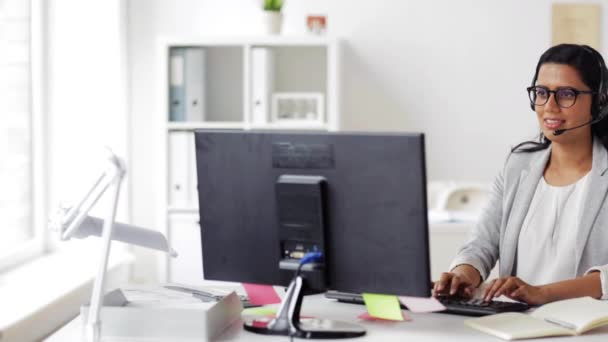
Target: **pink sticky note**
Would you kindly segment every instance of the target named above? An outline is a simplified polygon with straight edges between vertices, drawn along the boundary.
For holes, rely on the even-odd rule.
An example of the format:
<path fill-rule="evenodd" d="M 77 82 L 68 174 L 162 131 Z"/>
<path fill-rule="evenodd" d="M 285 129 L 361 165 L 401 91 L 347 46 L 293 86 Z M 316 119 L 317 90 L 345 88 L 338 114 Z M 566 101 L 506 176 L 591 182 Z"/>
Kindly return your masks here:
<path fill-rule="evenodd" d="M 394 322 L 398 322 L 401 320 L 395 320 L 379 318 L 372 316 L 367 312 L 365 312 L 356 317 L 360 319 L 371 321 L 377 321 Z M 408 315 L 403 312 L 402 313 L 403 317 L 403 321 L 411 321 L 411 319 Z"/>
<path fill-rule="evenodd" d="M 436 298 L 432 297 L 428 298 L 424 297 L 411 297 L 401 296 L 397 298 L 399 298 L 400 302 L 406 306 L 412 312 L 424 313 L 442 311 L 446 309 Z"/>
<path fill-rule="evenodd" d="M 249 300 L 251 304 L 256 305 L 276 304 L 281 302 L 281 300 L 272 286 L 266 285 L 251 284 L 243 283 L 244 288 L 247 293 Z"/>

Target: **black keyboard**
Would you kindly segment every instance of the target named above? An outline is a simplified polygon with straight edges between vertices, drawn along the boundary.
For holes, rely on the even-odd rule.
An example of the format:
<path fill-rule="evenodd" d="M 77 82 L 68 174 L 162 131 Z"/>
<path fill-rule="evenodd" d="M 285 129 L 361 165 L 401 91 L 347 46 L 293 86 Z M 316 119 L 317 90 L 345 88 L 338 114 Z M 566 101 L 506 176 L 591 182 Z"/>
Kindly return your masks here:
<path fill-rule="evenodd" d="M 506 312 L 519 312 L 528 310 L 530 308 L 528 304 L 517 302 L 493 301 L 486 302 L 481 299 L 467 299 L 451 297 L 438 297 L 437 299 L 447 308 L 442 313 L 454 314 L 472 316 L 482 316 Z"/>
<path fill-rule="evenodd" d="M 528 304 L 516 302 L 494 301 L 486 302 L 480 299 L 467 299 L 446 296 L 437 298 L 447 309 L 439 313 L 444 313 L 471 316 L 482 316 L 506 312 L 519 312 L 528 310 L 530 308 Z M 357 304 L 364 304 L 362 296 L 358 294 L 349 293 L 334 291 L 329 291 L 324 295 L 328 298 L 335 299 L 342 302 Z M 407 309 L 402 303 L 401 305 L 402 309 Z"/>

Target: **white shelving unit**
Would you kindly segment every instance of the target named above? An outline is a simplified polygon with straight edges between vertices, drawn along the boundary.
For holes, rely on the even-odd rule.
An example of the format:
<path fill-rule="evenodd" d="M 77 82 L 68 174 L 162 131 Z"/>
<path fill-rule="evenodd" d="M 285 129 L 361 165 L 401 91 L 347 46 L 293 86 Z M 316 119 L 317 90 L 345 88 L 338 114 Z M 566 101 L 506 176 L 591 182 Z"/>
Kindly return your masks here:
<path fill-rule="evenodd" d="M 163 184 L 159 199 L 161 203 L 157 222 L 181 257 L 170 260 L 160 255 L 160 280 L 193 284 L 202 284 L 202 263 L 195 169 L 193 132 L 198 129 L 282 129 L 335 131 L 340 129 L 339 40 L 335 38 L 308 36 L 300 37 L 278 36 L 250 37 L 161 37 L 158 41 L 158 118 L 162 122 L 160 135 L 164 139 L 159 158 L 161 173 L 159 182 Z M 314 120 L 307 120 L 307 116 L 277 120 L 286 116 L 272 111 L 272 95 L 277 93 L 316 97 L 322 96 L 322 109 L 313 102 L 304 102 L 309 114 L 322 113 Z M 202 100 L 194 104 L 204 106 L 196 120 L 189 120 L 188 110 L 181 116 L 171 116 L 176 96 L 171 87 L 192 84 L 192 79 L 202 81 Z M 177 51 L 185 51 L 184 47 L 202 51 L 202 68 L 191 68 L 187 66 L 187 59 L 174 59 Z M 261 92 L 265 95 L 265 109 L 260 111 L 260 104 L 264 99 L 257 98 Z M 189 70 L 202 70 L 202 75 L 188 73 Z M 271 56 L 260 62 L 260 54 Z M 264 80 L 260 81 L 260 64 Z M 181 149 L 185 141 L 188 146 Z"/>

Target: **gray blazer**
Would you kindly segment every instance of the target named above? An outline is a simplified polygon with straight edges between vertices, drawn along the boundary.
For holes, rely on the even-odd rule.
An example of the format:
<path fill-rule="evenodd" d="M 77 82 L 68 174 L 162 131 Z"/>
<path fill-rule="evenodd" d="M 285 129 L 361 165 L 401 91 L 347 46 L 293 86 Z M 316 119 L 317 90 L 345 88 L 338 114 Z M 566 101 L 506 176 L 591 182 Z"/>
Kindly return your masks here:
<path fill-rule="evenodd" d="M 461 264 L 469 264 L 477 269 L 485 281 L 499 259 L 499 276 L 504 277 L 517 274 L 516 256 L 519 233 L 538 184 L 542 176 L 551 152 L 551 147 L 545 150 L 529 153 L 510 153 L 502 170 L 496 178 L 493 184 L 489 201 L 483 211 L 466 244 L 461 248 L 449 269 Z M 581 219 L 575 249 L 576 263 L 576 275 L 580 276 L 593 270 L 601 271 L 602 295 L 608 296 L 608 200 L 606 196 L 608 189 L 608 153 L 599 140 L 594 138 L 592 168 L 582 208 Z"/>

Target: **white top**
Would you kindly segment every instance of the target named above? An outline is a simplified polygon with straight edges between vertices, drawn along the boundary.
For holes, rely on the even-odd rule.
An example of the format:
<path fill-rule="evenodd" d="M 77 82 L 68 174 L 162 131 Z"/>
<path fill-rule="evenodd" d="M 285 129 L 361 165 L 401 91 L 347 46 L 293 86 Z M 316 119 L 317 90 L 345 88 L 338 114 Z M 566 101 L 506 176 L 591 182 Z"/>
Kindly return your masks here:
<path fill-rule="evenodd" d="M 575 278 L 575 243 L 579 228 L 581 206 L 589 173 L 575 183 L 565 186 L 553 186 L 546 183 L 545 178 L 541 177 L 520 232 L 517 251 L 517 276 L 531 285 L 540 285 Z"/>

